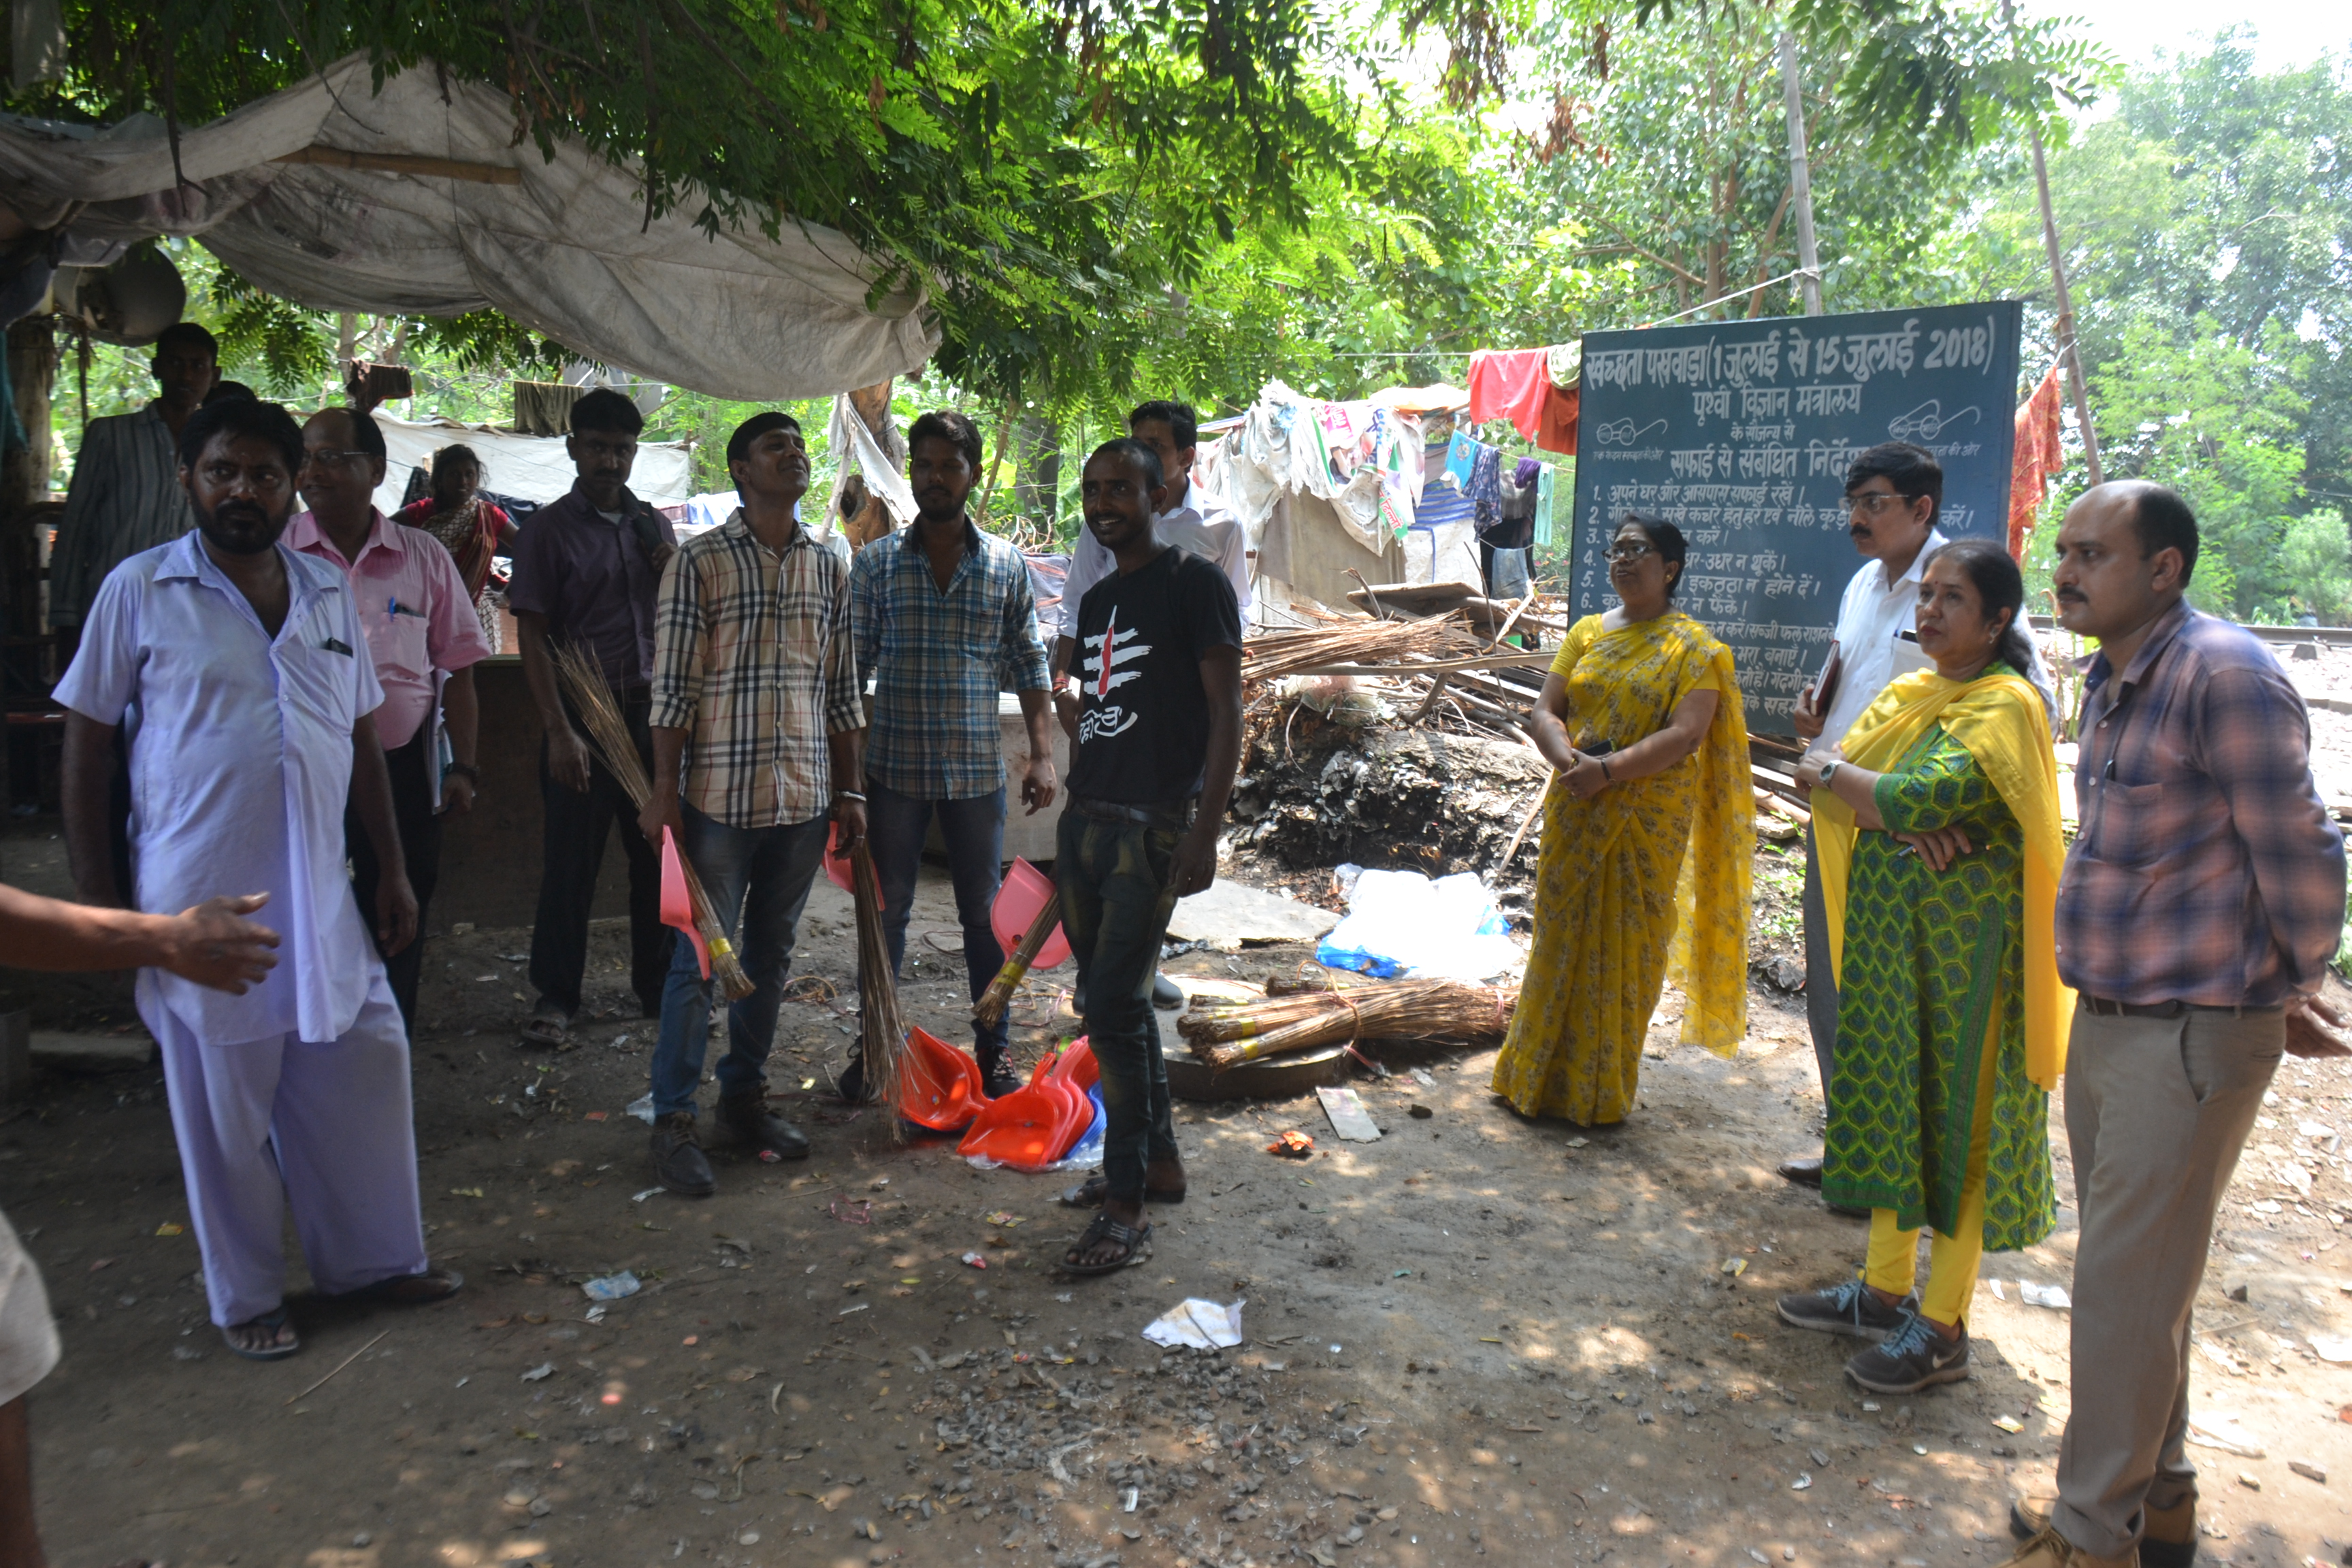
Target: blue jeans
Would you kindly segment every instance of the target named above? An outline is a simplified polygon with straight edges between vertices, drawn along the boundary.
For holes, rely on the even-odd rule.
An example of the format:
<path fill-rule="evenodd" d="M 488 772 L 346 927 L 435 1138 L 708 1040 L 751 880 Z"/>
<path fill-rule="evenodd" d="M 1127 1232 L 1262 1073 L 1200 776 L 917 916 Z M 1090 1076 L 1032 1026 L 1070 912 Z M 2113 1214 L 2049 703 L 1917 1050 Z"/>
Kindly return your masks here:
<path fill-rule="evenodd" d="M 867 786 L 868 840 L 884 909 L 884 924 L 894 978 L 902 973 L 907 930 L 929 821 L 936 811 L 949 855 L 971 1001 L 977 1002 L 1003 965 L 1005 956 L 991 926 L 990 910 L 1000 887 L 1006 794 L 1003 787 L 986 795 L 948 800 L 918 800 L 869 779 Z M 1008 1035 L 1002 1022 L 992 1030 L 974 1026 L 975 1052 L 1003 1049 Z"/>
<path fill-rule="evenodd" d="M 729 1006 L 729 1048 L 715 1070 L 722 1095 L 761 1089 L 801 916 L 829 833 L 829 813 L 803 823 L 755 829 L 732 828 L 688 805 L 681 807 L 685 828 L 680 843 L 755 989 Z M 656 1116 L 693 1109 L 707 1051 L 712 983 L 702 976 L 693 943 L 680 937 L 662 992 L 660 1030 L 649 1073 Z"/>
<path fill-rule="evenodd" d="M 1076 957 L 1086 1003 L 1085 1026 L 1098 1068 L 1106 1120 L 1103 1173 L 1110 1197 L 1141 1203 L 1148 1163 L 1178 1159 L 1164 1058 L 1151 994 L 1160 949 L 1176 899 L 1171 864 L 1181 833 L 1136 823 L 1103 823 L 1072 810 L 1066 811 L 1058 823 L 1055 878 L 1061 899 L 1064 929 Z"/>

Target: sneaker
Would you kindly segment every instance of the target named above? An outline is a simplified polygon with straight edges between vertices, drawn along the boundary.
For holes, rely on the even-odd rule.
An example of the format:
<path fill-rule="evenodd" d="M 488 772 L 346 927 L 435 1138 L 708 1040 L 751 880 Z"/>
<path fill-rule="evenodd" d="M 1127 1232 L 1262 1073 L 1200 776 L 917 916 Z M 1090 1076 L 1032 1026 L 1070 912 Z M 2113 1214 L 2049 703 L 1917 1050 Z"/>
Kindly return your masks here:
<path fill-rule="evenodd" d="M 1969 1339 L 1963 1324 L 1957 1340 L 1948 1339 L 1916 1310 L 1906 1310 L 1901 1325 L 1876 1346 L 1852 1358 L 1844 1367 L 1848 1376 L 1866 1390 L 1889 1394 L 1910 1394 L 1937 1384 L 1961 1381 L 1970 1376 Z"/>
<path fill-rule="evenodd" d="M 2168 1509 L 2144 1508 L 2143 1533 L 2138 1547 L 2141 1568 L 2190 1568 L 2199 1549 L 2195 1497 Z M 2051 1530 L 2057 1498 L 2045 1496 L 2020 1496 L 2012 1500 L 2010 1519 L 2012 1535 L 2030 1541 Z"/>
<path fill-rule="evenodd" d="M 715 1176 L 700 1145 L 694 1114 L 690 1110 L 658 1116 L 650 1141 L 656 1177 L 663 1188 L 683 1195 L 704 1196 L 715 1193 Z"/>
<path fill-rule="evenodd" d="M 1801 1329 L 1843 1334 L 1877 1342 L 1899 1326 L 1916 1297 L 1890 1307 L 1858 1278 L 1832 1288 L 1780 1297 L 1776 1306 L 1782 1321 Z"/>
<path fill-rule="evenodd" d="M 1010 1065 L 1003 1047 L 992 1050 L 983 1048 L 977 1051 L 976 1056 L 982 1075 L 983 1093 L 990 1100 L 1001 1099 L 1024 1087 L 1025 1081 Z"/>
<path fill-rule="evenodd" d="M 808 1157 L 811 1146 L 805 1134 L 768 1110 L 764 1089 L 754 1088 L 744 1090 L 721 1093 L 717 1109 L 717 1121 L 763 1160 L 797 1160 Z"/>

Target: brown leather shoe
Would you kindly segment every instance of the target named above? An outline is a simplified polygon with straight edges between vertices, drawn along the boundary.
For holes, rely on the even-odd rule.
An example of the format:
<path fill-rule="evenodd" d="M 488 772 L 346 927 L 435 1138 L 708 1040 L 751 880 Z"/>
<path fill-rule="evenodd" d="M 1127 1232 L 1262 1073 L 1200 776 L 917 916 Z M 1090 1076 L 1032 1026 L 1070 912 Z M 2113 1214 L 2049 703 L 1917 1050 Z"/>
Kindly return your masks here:
<path fill-rule="evenodd" d="M 656 1120 L 650 1142 L 656 1178 L 663 1188 L 682 1195 L 703 1196 L 715 1194 L 715 1176 L 699 1143 L 692 1110 L 665 1113 Z"/>
<path fill-rule="evenodd" d="M 2142 1568 L 2190 1568 L 2199 1548 L 2195 1498 L 2167 1510 L 2147 1509 L 2139 1552 Z M 2012 1500 L 2010 1527 L 2021 1540 L 2036 1536 L 2049 1529 L 2058 1500 L 2051 1496 L 2021 1496 Z"/>
<path fill-rule="evenodd" d="M 2097 1557 L 2075 1548 L 2053 1529 L 2045 1529 L 2030 1539 L 2002 1568 L 2139 1568 L 2141 1560 L 2137 1547 L 2119 1558 Z"/>

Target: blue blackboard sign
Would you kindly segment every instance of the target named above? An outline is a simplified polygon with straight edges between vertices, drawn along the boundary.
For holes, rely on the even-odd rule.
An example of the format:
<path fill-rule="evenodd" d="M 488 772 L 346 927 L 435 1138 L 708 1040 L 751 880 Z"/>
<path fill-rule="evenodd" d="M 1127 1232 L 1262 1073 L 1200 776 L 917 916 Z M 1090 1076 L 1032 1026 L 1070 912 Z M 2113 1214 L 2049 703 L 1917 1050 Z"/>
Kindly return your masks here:
<path fill-rule="evenodd" d="M 1676 603 L 1733 647 L 1751 731 L 1788 735 L 1796 697 L 1826 656 L 1843 591 L 1859 566 L 1840 505 L 1848 465 L 1864 448 L 1889 439 L 1906 439 L 1935 452 L 1946 473 L 1939 527 L 1948 537 L 2004 535 L 2013 443 L 2021 303 L 2003 302 L 1591 333 L 1582 338 L 1582 388 L 1575 479 L 1572 601 L 1579 616 L 1601 612 L 1613 602 L 1601 553 L 1623 514 L 1634 510 L 1677 524 L 1690 549 Z"/>

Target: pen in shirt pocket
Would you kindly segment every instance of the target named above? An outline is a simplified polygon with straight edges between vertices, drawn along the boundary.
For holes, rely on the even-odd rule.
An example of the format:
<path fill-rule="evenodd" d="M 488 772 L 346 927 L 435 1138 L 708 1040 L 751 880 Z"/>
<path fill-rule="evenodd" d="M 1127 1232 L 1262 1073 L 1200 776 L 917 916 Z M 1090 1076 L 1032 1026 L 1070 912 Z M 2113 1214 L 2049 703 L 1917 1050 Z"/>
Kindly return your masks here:
<path fill-rule="evenodd" d="M 394 616 L 406 615 L 418 618 L 424 618 L 424 612 L 410 606 L 403 606 L 394 596 L 387 600 L 388 613 Z"/>

